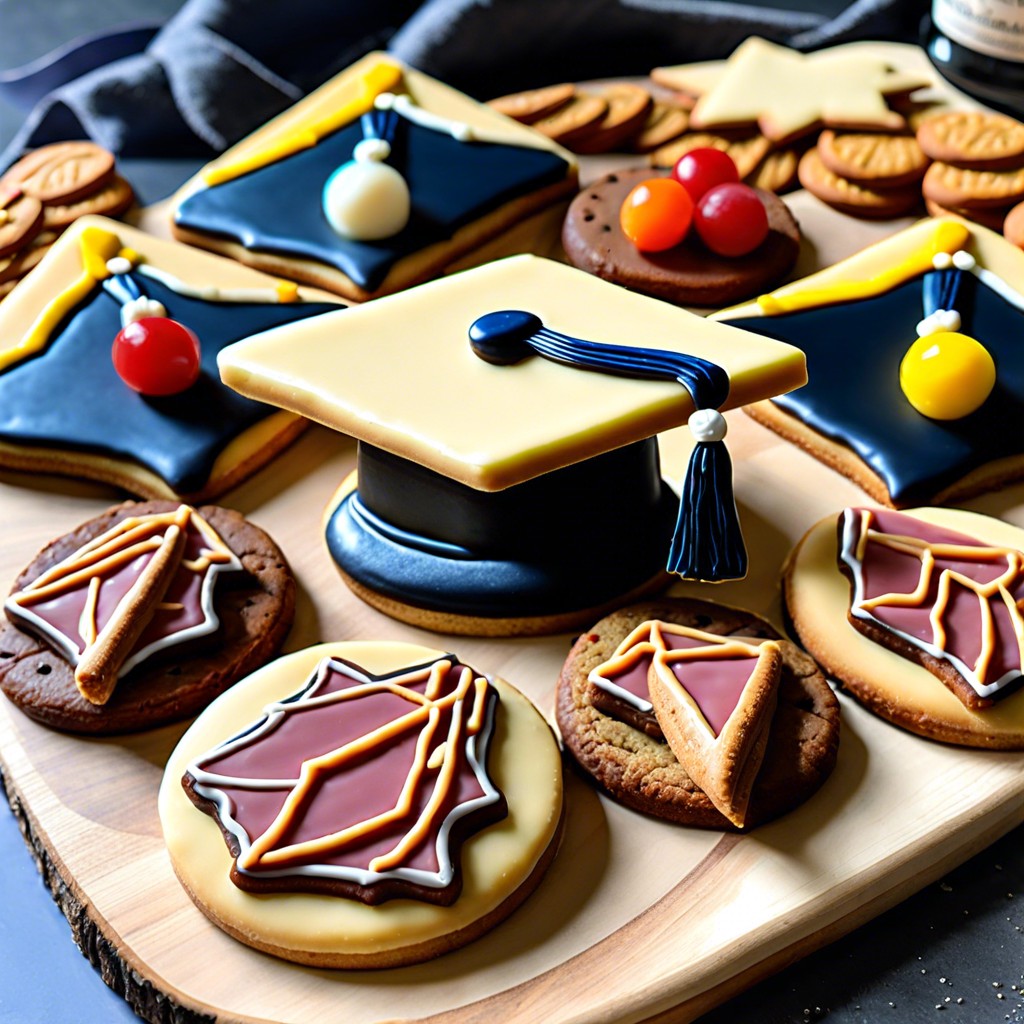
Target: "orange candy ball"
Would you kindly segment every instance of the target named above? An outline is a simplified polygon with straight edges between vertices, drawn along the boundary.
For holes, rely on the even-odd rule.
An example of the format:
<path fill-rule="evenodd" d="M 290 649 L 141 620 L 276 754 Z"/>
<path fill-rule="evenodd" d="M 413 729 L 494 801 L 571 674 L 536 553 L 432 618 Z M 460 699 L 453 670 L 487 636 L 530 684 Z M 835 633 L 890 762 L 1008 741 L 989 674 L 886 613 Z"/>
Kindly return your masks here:
<path fill-rule="evenodd" d="M 693 214 L 693 202 L 687 190 L 677 181 L 671 178 L 653 178 L 642 182 L 633 188 L 622 204 L 620 211 L 620 223 L 623 233 L 640 250 L 646 252 L 658 252 L 669 249 L 679 244 L 689 231 Z"/>

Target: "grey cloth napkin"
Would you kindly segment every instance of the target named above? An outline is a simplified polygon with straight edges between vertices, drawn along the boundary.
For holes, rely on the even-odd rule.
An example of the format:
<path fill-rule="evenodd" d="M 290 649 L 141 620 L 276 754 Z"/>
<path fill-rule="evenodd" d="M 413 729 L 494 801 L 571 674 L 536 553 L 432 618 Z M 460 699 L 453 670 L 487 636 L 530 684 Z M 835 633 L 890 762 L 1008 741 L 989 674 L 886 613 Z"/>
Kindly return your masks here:
<path fill-rule="evenodd" d="M 899 0 L 814 3 L 809 0 L 779 0 L 779 6 L 696 0 L 427 0 L 217 0 L 189 0 L 142 50 L 86 71 L 41 99 L 0 160 L 5 168 L 26 149 L 60 139 L 91 138 L 123 157 L 213 157 L 372 48 L 387 46 L 405 61 L 480 98 L 555 81 L 645 73 L 655 65 L 725 57 L 745 36 L 756 34 L 805 49 L 861 38 L 912 38 L 921 12 L 917 4 Z"/>

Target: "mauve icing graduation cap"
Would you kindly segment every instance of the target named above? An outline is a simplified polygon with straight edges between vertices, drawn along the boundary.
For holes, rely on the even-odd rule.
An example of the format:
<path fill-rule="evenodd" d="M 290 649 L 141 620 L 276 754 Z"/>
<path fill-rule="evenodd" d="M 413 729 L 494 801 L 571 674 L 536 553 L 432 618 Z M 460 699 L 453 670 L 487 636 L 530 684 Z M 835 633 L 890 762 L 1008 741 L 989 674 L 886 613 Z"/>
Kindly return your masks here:
<path fill-rule="evenodd" d="M 554 631 L 584 624 L 596 611 L 667 582 L 666 567 L 692 578 L 741 576 L 746 560 L 736 536 L 717 539 L 734 513 L 730 467 L 721 465 L 720 410 L 781 393 L 805 383 L 804 357 L 792 347 L 714 323 L 549 260 L 518 255 L 306 324 L 268 332 L 234 346 L 219 359 L 223 381 L 243 394 L 282 406 L 359 439 L 358 475 L 343 482 L 327 517 L 327 546 L 347 581 L 360 596 L 397 617 L 447 631 L 495 635 Z M 687 422 L 696 409 L 697 447 L 681 501 L 661 478 L 656 434 Z"/>

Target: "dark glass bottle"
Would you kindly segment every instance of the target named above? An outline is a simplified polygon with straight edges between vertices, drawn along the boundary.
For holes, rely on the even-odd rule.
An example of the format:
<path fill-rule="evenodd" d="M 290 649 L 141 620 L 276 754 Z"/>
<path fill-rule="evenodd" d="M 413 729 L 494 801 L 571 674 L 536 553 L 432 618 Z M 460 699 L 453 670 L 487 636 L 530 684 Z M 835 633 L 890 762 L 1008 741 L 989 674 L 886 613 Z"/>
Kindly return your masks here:
<path fill-rule="evenodd" d="M 1018 118 L 1024 118 L 1024 0 L 933 0 L 930 18 L 926 17 L 923 28 L 923 45 L 938 70 L 958 88 L 987 104 Z"/>

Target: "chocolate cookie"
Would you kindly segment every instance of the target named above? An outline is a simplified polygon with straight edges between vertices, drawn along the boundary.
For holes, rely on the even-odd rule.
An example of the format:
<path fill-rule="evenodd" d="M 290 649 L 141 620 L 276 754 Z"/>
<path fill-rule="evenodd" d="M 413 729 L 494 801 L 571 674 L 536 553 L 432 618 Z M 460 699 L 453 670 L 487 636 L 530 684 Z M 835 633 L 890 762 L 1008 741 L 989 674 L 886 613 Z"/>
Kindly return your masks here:
<path fill-rule="evenodd" d="M 681 245 L 659 253 L 642 253 L 620 232 L 618 211 L 629 192 L 636 184 L 657 174 L 644 168 L 611 174 L 582 191 L 571 204 L 563 226 L 562 243 L 571 262 L 579 268 L 634 290 L 682 305 L 722 306 L 759 293 L 782 280 L 793 266 L 798 255 L 800 234 L 797 223 L 783 202 L 770 192 L 757 190 L 768 212 L 769 234 L 761 246 L 748 255 L 731 259 L 711 253 L 692 233 Z"/>
<path fill-rule="evenodd" d="M 641 623 L 650 620 L 676 624 L 723 636 L 778 640 L 779 634 L 768 622 L 751 613 L 710 602 L 687 599 L 665 600 L 629 606 L 604 618 L 575 642 L 563 669 L 556 695 L 556 717 L 566 747 L 589 774 L 617 800 L 639 811 L 686 825 L 711 828 L 733 827 L 679 764 L 666 742 L 653 736 L 649 722 L 643 731 L 596 708 L 591 698 L 595 688 L 588 680 L 591 671 L 611 659 L 620 643 Z M 786 640 L 779 640 L 783 658 L 777 705 L 761 770 L 754 784 L 746 819 L 747 828 L 766 822 L 800 805 L 823 783 L 834 767 L 839 741 L 839 704 L 814 661 Z"/>
<path fill-rule="evenodd" d="M 54 569 L 83 547 L 129 518 L 171 513 L 180 508 L 176 503 L 158 501 L 117 505 L 47 545 L 17 578 L 5 608 L 8 619 L 0 625 L 0 690 L 25 713 L 44 724 L 67 731 L 101 735 L 146 729 L 193 715 L 224 689 L 271 657 L 282 643 L 294 617 L 295 591 L 293 578 L 282 553 L 268 535 L 234 511 L 207 505 L 196 510 L 228 549 L 227 556 L 238 563 L 237 571 L 222 572 L 213 583 L 213 620 L 220 620 L 214 633 L 195 628 L 180 644 L 172 642 L 125 671 L 106 703 L 90 703 L 76 685 L 76 667 L 59 648 L 62 641 L 40 639 L 39 622 L 28 622 L 13 607 L 16 594 L 30 594 L 44 573 L 58 579 L 62 570 Z"/>

